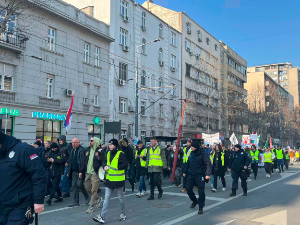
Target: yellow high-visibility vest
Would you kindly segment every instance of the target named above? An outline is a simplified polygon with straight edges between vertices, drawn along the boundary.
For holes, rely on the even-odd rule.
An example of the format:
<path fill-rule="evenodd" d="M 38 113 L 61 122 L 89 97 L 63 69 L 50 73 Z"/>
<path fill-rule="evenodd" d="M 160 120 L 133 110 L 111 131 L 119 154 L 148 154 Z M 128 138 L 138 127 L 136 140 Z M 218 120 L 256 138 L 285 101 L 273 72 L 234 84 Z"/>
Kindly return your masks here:
<path fill-rule="evenodd" d="M 187 147 L 185 147 L 183 151 L 184 153 L 183 159 L 183 163 L 187 163 L 189 157 L 192 151 L 191 148 L 187 151 Z"/>
<path fill-rule="evenodd" d="M 257 149 L 254 154 L 253 151 L 250 151 L 250 154 L 253 161 L 253 157 L 256 161 L 258 161 L 259 153 L 259 152 Z"/>
<path fill-rule="evenodd" d="M 161 167 L 163 166 L 163 162 L 161 156 L 161 150 L 158 145 L 154 151 L 153 152 L 153 148 L 152 146 L 150 150 L 149 154 L 150 152 L 149 159 L 149 165 L 147 166 L 154 166 Z"/>
<path fill-rule="evenodd" d="M 268 153 L 264 153 L 264 162 L 267 163 L 272 163 L 272 153 L 270 152 Z"/>
<path fill-rule="evenodd" d="M 143 149 L 140 155 L 144 156 L 148 155 L 147 154 L 148 149 L 146 148 L 144 149 Z M 146 160 L 143 160 L 141 157 L 140 159 L 140 163 L 142 167 L 145 167 L 146 163 Z M 137 159 L 137 155 L 138 151 L 136 149 L 135 159 Z"/>
<path fill-rule="evenodd" d="M 224 154 L 226 154 L 222 152 L 221 155 L 222 166 L 224 166 Z M 213 159 L 214 161 L 215 152 L 214 154 L 210 156 L 211 162 L 213 166 Z"/>
<path fill-rule="evenodd" d="M 110 160 L 110 150 L 107 155 L 107 163 L 108 169 L 106 177 L 107 180 L 112 181 L 125 181 L 125 170 L 118 170 L 118 162 L 120 154 L 125 154 L 121 151 L 118 151 L 112 161 L 111 163 Z"/>

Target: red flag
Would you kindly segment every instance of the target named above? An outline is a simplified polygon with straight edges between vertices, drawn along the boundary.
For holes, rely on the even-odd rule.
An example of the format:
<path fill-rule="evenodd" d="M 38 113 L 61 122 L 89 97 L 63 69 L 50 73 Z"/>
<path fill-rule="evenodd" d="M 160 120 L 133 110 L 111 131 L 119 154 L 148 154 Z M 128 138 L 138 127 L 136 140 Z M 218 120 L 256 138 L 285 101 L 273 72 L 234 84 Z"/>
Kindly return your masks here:
<path fill-rule="evenodd" d="M 271 150 L 273 147 L 272 143 L 272 139 L 270 135 L 270 146 Z"/>

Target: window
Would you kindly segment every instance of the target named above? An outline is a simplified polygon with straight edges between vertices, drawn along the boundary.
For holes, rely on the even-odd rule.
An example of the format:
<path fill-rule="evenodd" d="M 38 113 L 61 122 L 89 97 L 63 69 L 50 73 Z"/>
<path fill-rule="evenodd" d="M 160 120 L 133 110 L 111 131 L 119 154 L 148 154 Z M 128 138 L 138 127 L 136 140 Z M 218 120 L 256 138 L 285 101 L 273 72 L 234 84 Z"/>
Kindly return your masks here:
<path fill-rule="evenodd" d="M 279 71 L 279 76 L 282 76 L 283 75 L 283 71 Z"/>
<path fill-rule="evenodd" d="M 7 123 L 5 119 L 1 120 L 3 119 L 0 119 L 0 131 L 3 133 L 5 133 L 5 122 L 6 124 L 6 134 L 11 136 L 12 135 L 13 127 L 14 120 L 13 117 L 11 117 L 7 119 Z"/>
<path fill-rule="evenodd" d="M 145 28 L 146 24 L 146 13 L 144 12 L 142 12 L 142 26 L 144 26 Z"/>
<path fill-rule="evenodd" d="M 159 118 L 163 118 L 163 104 L 159 104 Z"/>
<path fill-rule="evenodd" d="M 287 70 L 285 70 L 284 69 L 283 74 L 287 74 Z"/>
<path fill-rule="evenodd" d="M 278 67 L 276 66 L 271 66 L 271 69 L 276 69 Z"/>
<path fill-rule="evenodd" d="M 53 98 L 53 93 L 54 87 L 53 89 L 54 81 L 54 76 L 47 75 L 49 76 L 47 76 L 46 91 L 46 97 L 51 98 Z"/>
<path fill-rule="evenodd" d="M 155 134 L 155 130 L 151 130 L 150 133 L 150 137 L 151 137 L 155 136 L 156 132 Z"/>
<path fill-rule="evenodd" d="M 90 44 L 85 42 L 84 45 L 84 62 L 89 63 L 90 63 Z"/>
<path fill-rule="evenodd" d="M 144 39 L 142 39 L 142 45 L 143 43 L 142 50 L 142 54 L 146 54 L 146 47 L 145 43 L 146 45 L 146 40 Z"/>
<path fill-rule="evenodd" d="M 198 41 L 201 42 L 202 42 L 202 35 L 200 31 L 200 29 L 197 33 Z"/>
<path fill-rule="evenodd" d="M 52 28 L 48 28 L 48 49 L 51 51 L 55 51 L 56 35 L 56 30 Z"/>
<path fill-rule="evenodd" d="M 9 34 L 14 34 L 14 33 L 16 29 L 16 17 L 15 15 L 11 15 L 8 22 L 7 21 L 6 28 L 6 33 Z M 1 9 L 0 14 L 0 24 L 4 21 L 7 15 L 6 11 Z"/>
<path fill-rule="evenodd" d="M 215 45 L 215 51 L 219 50 L 218 49 L 218 45 L 216 43 Z"/>
<path fill-rule="evenodd" d="M 162 91 L 163 83 L 163 78 L 161 76 L 159 79 L 159 91 Z"/>
<path fill-rule="evenodd" d="M 13 91 L 13 82 L 14 66 L 6 64 L 0 63 L 0 90 L 11 91 Z"/>
<path fill-rule="evenodd" d="M 206 38 L 206 42 L 208 46 L 210 43 L 210 39 L 208 38 Z"/>
<path fill-rule="evenodd" d="M 122 113 L 127 113 L 127 99 L 125 98 L 120 98 L 119 101 L 119 112 Z"/>
<path fill-rule="evenodd" d="M 37 120 L 36 133 L 36 139 L 39 139 L 43 140 L 47 139 L 55 142 L 57 139 L 61 134 L 61 123 L 60 121 L 42 120 Z"/>
<path fill-rule="evenodd" d="M 190 77 L 191 65 L 187 64 L 186 65 L 186 76 L 189 77 Z"/>
<path fill-rule="evenodd" d="M 176 46 L 176 34 L 173 32 L 171 32 L 171 44 L 175 46 Z"/>
<path fill-rule="evenodd" d="M 213 78 L 212 81 L 212 87 L 216 89 L 218 88 L 218 80 L 215 78 Z"/>
<path fill-rule="evenodd" d="M 146 84 L 146 73 L 143 69 L 141 77 L 141 86 L 144 86 L 145 88 Z"/>
<path fill-rule="evenodd" d="M 145 144 L 146 131 L 141 131 L 141 141 Z"/>
<path fill-rule="evenodd" d="M 127 46 L 127 39 L 128 31 L 122 28 L 120 28 L 120 44 L 123 45 Z"/>
<path fill-rule="evenodd" d="M 100 48 L 96 47 L 95 48 L 94 56 L 95 60 L 95 66 L 100 67 Z"/>
<path fill-rule="evenodd" d="M 186 98 L 189 99 L 191 98 L 191 91 L 187 89 L 186 90 Z"/>
<path fill-rule="evenodd" d="M 128 14 L 128 3 L 126 1 L 122 0 L 120 0 L 120 14 L 123 16 L 127 16 Z"/>
<path fill-rule="evenodd" d="M 163 62 L 163 50 L 161 47 L 159 50 L 159 62 Z"/>
<path fill-rule="evenodd" d="M 92 124 L 88 124 L 88 139 L 89 141 L 92 137 L 96 137 L 100 139 L 101 139 L 101 125 Z"/>
<path fill-rule="evenodd" d="M 122 80 L 126 81 L 127 80 L 128 66 L 127 64 L 120 62 L 119 65 L 119 79 Z"/>
<path fill-rule="evenodd" d="M 150 117 L 156 117 L 155 114 L 155 102 L 150 102 Z"/>
<path fill-rule="evenodd" d="M 190 51 L 191 49 L 191 42 L 187 40 L 185 40 L 185 47 L 186 51 Z"/>
<path fill-rule="evenodd" d="M 175 68 L 176 64 L 175 66 L 176 62 L 176 56 L 172 55 L 171 56 L 171 67 Z"/>
<path fill-rule="evenodd" d="M 210 63 L 210 54 L 208 53 L 206 53 L 206 62 L 209 63 Z"/>
<path fill-rule="evenodd" d="M 209 75 L 207 73 L 206 75 L 206 82 L 209 86 L 211 82 L 211 79 Z"/>
<path fill-rule="evenodd" d="M 198 47 L 196 47 L 196 53 L 198 58 L 200 59 L 201 55 L 201 49 Z"/>
<path fill-rule="evenodd" d="M 200 81 L 200 71 L 197 71 L 196 74 L 196 80 L 199 81 Z"/>
<path fill-rule="evenodd" d="M 94 86 L 94 106 L 99 106 L 99 99 L 100 87 L 98 86 Z"/>
<path fill-rule="evenodd" d="M 83 83 L 83 104 L 88 104 L 89 102 L 88 103 L 89 91 L 89 84 L 85 83 Z"/>
<path fill-rule="evenodd" d="M 127 131 L 125 130 L 121 130 L 121 139 L 127 138 Z"/>
<path fill-rule="evenodd" d="M 186 25 L 187 29 L 187 33 L 190 34 L 191 34 L 191 27 L 190 23 L 187 23 Z"/>
<path fill-rule="evenodd" d="M 156 83 L 155 85 L 156 81 L 155 76 L 153 73 L 151 76 L 151 86 L 152 88 L 156 87 Z M 155 91 L 155 89 L 151 89 L 154 91 Z"/>
<path fill-rule="evenodd" d="M 176 113 L 176 108 L 175 107 L 171 107 L 171 112 L 172 120 L 175 121 L 177 116 Z"/>
<path fill-rule="evenodd" d="M 172 96 L 175 96 L 176 94 L 176 86 L 175 88 L 176 84 L 175 83 L 171 83 L 171 86 L 174 86 L 172 87 L 171 88 L 171 92 L 170 92 Z"/>
<path fill-rule="evenodd" d="M 163 37 L 163 25 L 161 24 L 159 24 L 159 37 Z"/>
<path fill-rule="evenodd" d="M 146 114 L 146 101 L 145 100 L 141 100 L 141 115 L 145 116 Z"/>

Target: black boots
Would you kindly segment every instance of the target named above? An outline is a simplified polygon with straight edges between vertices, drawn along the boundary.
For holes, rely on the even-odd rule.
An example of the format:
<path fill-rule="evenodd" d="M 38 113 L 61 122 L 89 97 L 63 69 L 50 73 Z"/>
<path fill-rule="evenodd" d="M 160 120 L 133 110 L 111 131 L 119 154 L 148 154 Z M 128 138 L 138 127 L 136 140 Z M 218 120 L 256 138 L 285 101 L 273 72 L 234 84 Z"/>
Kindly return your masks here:
<path fill-rule="evenodd" d="M 162 198 L 163 190 L 161 190 L 158 195 L 158 199 Z"/>
<path fill-rule="evenodd" d="M 234 189 L 232 189 L 232 193 L 228 196 L 232 197 L 236 196 L 236 190 Z"/>
<path fill-rule="evenodd" d="M 154 198 L 151 194 L 150 197 L 146 200 L 154 200 Z"/>
<path fill-rule="evenodd" d="M 243 196 L 247 196 L 247 189 L 246 189 L 242 192 L 244 192 L 243 195 Z"/>
<path fill-rule="evenodd" d="M 63 198 L 62 197 L 58 197 L 54 202 L 55 203 L 62 202 L 63 200 Z"/>
<path fill-rule="evenodd" d="M 199 207 L 198 215 L 199 214 L 203 214 L 203 207 Z"/>
<path fill-rule="evenodd" d="M 190 206 L 190 208 L 195 208 L 197 204 L 197 201 L 193 202 Z"/>

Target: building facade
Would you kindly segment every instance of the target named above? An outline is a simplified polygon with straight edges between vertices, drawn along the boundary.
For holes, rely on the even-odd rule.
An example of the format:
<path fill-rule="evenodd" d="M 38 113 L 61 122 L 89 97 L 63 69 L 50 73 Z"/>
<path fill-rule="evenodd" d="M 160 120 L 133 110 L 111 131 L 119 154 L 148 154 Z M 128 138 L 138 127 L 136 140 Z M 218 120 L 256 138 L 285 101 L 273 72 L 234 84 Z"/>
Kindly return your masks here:
<path fill-rule="evenodd" d="M 110 45 L 110 60 L 111 64 L 109 77 L 110 83 L 109 84 L 110 121 L 121 121 L 122 137 L 126 137 L 130 140 L 135 138 L 135 133 L 134 127 L 135 121 L 135 112 L 138 111 L 138 138 L 143 139 L 150 136 L 175 136 L 180 122 L 181 106 L 180 101 L 181 95 L 180 91 L 181 83 L 181 53 L 180 49 L 181 45 L 181 33 L 167 24 L 161 19 L 136 2 L 131 0 L 122 0 L 118 1 L 110 0 L 95 1 L 79 0 L 65 0 L 81 9 L 90 6 L 94 9 L 94 17 L 110 25 L 110 34 L 116 41 Z M 137 60 L 138 62 L 138 85 L 139 89 L 138 100 L 138 109 L 136 109 L 136 80 Z M 136 47 L 143 44 L 147 45 L 139 48 L 138 54 L 136 54 Z M 157 39 L 161 41 L 146 44 Z"/>
<path fill-rule="evenodd" d="M 7 133 L 21 139 L 25 142 L 31 143 L 38 139 L 54 141 L 62 134 L 66 133 L 63 124 L 74 92 L 74 103 L 72 117 L 72 126 L 67 136 L 68 141 L 75 137 L 79 138 L 86 147 L 91 136 L 103 137 L 103 121 L 109 119 L 109 112 L 108 93 L 110 64 L 109 59 L 109 51 L 110 43 L 115 40 L 109 36 L 109 26 L 74 7 L 64 2 L 57 0 L 51 5 L 43 4 L 23 12 L 23 17 L 27 17 L 30 23 L 21 34 L 18 28 L 25 21 L 17 18 L 17 23 L 9 23 L 9 29 L 13 29 L 13 33 L 7 29 L 0 37 L 0 76 L 1 80 L 0 101 L 1 114 L 9 113 L 11 117 L 7 121 L 0 119 L 1 130 L 5 131 L 5 123 Z"/>
<path fill-rule="evenodd" d="M 221 114 L 220 113 L 220 90 L 221 86 L 220 81 L 220 74 L 221 62 L 220 58 L 221 54 L 219 41 L 215 38 L 192 19 L 185 12 L 177 12 L 160 6 L 153 3 L 153 1 L 144 2 L 143 6 L 180 32 L 182 33 L 182 42 L 181 49 L 182 59 L 181 63 L 182 83 L 182 88 L 181 93 L 183 99 L 188 99 L 185 114 L 182 138 L 201 138 L 201 133 L 215 133 L 220 131 L 222 124 L 220 118 Z"/>
<path fill-rule="evenodd" d="M 267 73 L 272 79 L 278 83 L 286 90 L 291 94 L 293 95 L 294 101 L 294 107 L 298 107 L 299 105 L 300 97 L 299 99 L 300 93 L 300 72 L 298 67 L 294 67 L 292 64 L 287 62 L 288 63 L 280 63 L 263 65 L 250 67 L 248 68 L 248 72 L 258 72 L 263 71 Z"/>
<path fill-rule="evenodd" d="M 239 55 L 232 49 L 227 45 L 224 42 L 220 41 L 221 51 L 221 63 L 222 61 L 221 73 L 222 95 L 221 93 L 222 115 L 223 128 L 222 131 L 226 140 L 228 140 L 233 131 L 237 137 L 242 137 L 240 136 L 244 134 L 248 134 L 248 115 L 247 110 L 248 108 L 246 100 L 247 98 L 247 91 L 244 86 L 247 81 L 247 61 Z"/>

